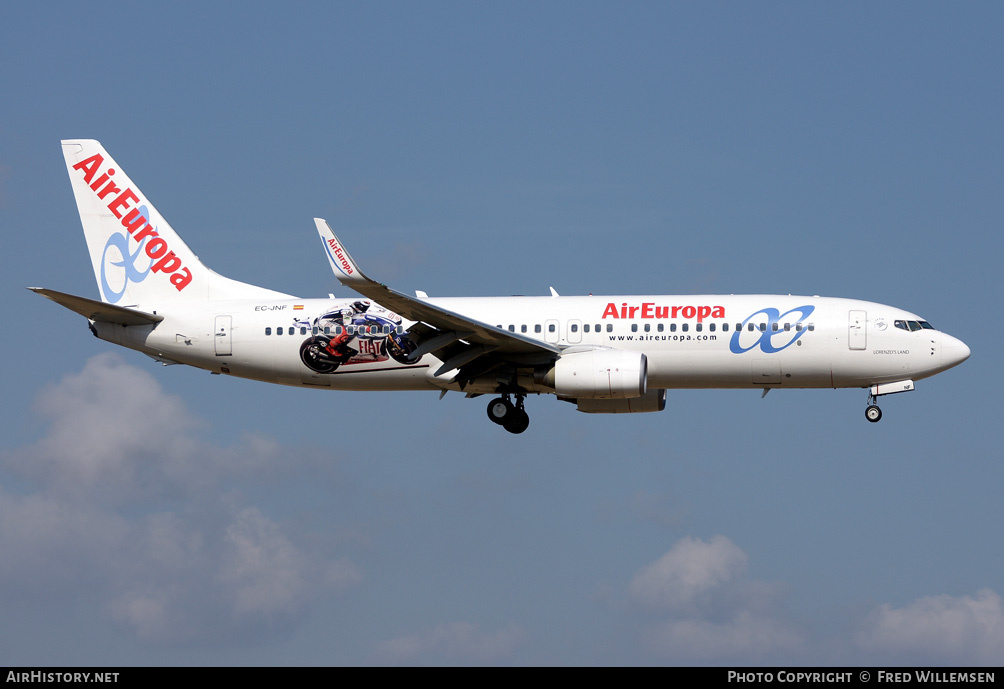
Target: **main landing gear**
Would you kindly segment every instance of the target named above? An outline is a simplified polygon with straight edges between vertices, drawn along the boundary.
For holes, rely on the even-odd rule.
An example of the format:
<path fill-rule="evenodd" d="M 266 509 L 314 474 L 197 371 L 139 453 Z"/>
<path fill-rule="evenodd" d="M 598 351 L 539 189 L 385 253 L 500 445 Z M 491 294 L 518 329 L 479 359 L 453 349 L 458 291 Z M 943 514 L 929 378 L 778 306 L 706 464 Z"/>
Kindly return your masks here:
<path fill-rule="evenodd" d="M 493 422 L 500 425 L 511 433 L 518 434 L 524 432 L 529 426 L 529 417 L 524 408 L 524 394 L 516 393 L 516 400 L 515 405 L 511 400 L 510 393 L 504 393 L 501 397 L 495 398 L 488 404 L 487 411 L 488 418 Z"/>

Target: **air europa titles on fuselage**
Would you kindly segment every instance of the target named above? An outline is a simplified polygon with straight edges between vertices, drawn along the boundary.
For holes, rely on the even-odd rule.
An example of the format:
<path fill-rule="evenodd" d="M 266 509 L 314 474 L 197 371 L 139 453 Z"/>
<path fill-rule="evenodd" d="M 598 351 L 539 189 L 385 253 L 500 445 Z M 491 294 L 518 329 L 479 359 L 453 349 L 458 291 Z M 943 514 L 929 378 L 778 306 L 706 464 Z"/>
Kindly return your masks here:
<path fill-rule="evenodd" d="M 108 210 L 121 220 L 121 224 L 136 241 L 141 243 L 145 240 L 145 252 L 153 261 L 149 270 L 170 274 L 170 282 L 178 291 L 182 291 L 192 280 L 191 270 L 183 265 L 181 260 L 170 248 L 167 241 L 161 237 L 138 207 L 130 208 L 133 203 L 139 204 L 140 199 L 131 188 L 120 189 L 111 178 L 117 173 L 113 168 L 109 168 L 95 179 L 95 175 L 100 169 L 104 161 L 102 154 L 96 154 L 74 165 L 72 169 L 83 171 L 84 180 L 102 202 L 109 194 L 117 194 L 107 205 Z"/>
<path fill-rule="evenodd" d="M 607 304 L 601 318 L 628 319 L 638 318 L 647 319 L 674 319 L 678 318 L 689 319 L 695 319 L 700 323 L 706 318 L 725 318 L 725 310 L 723 306 L 693 305 L 678 306 L 674 305 L 657 305 L 653 302 L 645 302 L 638 305 L 631 305 L 625 302 L 618 305 L 612 302 Z"/>

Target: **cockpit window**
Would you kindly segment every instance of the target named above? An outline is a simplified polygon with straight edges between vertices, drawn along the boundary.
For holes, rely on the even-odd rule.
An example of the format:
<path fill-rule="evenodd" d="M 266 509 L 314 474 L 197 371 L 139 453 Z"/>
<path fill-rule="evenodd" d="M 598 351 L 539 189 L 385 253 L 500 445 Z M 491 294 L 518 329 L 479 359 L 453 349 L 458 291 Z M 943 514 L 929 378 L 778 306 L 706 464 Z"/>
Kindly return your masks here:
<path fill-rule="evenodd" d="M 894 323 L 895 327 L 903 330 L 912 331 L 910 332 L 926 329 L 934 330 L 934 327 L 929 323 L 925 321 L 916 321 L 896 320 Z"/>

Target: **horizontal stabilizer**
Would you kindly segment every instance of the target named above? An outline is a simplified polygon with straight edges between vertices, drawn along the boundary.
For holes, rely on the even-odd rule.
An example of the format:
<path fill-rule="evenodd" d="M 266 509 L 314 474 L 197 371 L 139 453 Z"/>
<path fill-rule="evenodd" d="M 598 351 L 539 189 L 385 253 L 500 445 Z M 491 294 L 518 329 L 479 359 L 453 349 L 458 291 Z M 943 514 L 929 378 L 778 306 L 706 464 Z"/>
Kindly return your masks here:
<path fill-rule="evenodd" d="M 29 287 L 28 289 L 49 299 L 79 314 L 92 321 L 119 324 L 128 326 L 156 324 L 164 319 L 162 315 L 152 314 L 78 296 L 38 287 Z"/>

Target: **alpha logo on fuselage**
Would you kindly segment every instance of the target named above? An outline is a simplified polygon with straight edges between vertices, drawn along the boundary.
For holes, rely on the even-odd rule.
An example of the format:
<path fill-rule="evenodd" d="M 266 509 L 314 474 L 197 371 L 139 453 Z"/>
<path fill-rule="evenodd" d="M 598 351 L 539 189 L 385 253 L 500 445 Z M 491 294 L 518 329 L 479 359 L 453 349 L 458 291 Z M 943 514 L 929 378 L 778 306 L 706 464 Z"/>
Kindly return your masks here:
<path fill-rule="evenodd" d="M 734 332 L 730 341 L 730 351 L 736 354 L 741 354 L 759 347 L 763 353 L 777 353 L 789 347 L 801 338 L 808 330 L 801 325 L 815 309 L 811 304 L 793 308 L 783 314 L 777 309 L 768 307 L 755 312 L 743 321 L 741 327 Z M 786 319 L 793 314 L 798 314 L 798 320 Z M 756 326 L 751 330 L 746 326 L 751 322 Z"/>

